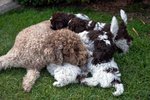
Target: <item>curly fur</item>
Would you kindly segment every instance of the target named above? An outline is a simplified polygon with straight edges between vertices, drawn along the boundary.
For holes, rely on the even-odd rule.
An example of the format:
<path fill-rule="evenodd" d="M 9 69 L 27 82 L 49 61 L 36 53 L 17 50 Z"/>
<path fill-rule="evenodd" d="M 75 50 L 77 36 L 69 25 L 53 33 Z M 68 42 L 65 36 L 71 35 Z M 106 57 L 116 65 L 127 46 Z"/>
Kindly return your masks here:
<path fill-rule="evenodd" d="M 36 80 L 39 76 L 40 70 L 46 66 L 47 65 L 53 63 L 57 64 L 68 63 L 75 65 L 82 66 L 86 63 L 87 59 L 87 51 L 80 39 L 76 34 L 71 31 L 64 29 L 56 31 L 51 30 L 49 27 L 50 26 L 49 21 L 45 21 L 40 23 L 39 24 L 33 25 L 23 30 L 17 35 L 14 45 L 7 54 L 0 57 L 0 70 L 5 69 L 9 67 L 19 67 L 26 68 L 27 70 L 27 74 L 24 78 L 23 82 L 23 86 L 24 90 L 28 92 L 31 90 L 32 86 Z"/>
<path fill-rule="evenodd" d="M 51 18 L 50 20 L 51 24 L 51 28 L 55 30 L 67 27 L 68 25 L 69 20 L 75 17 L 75 15 L 67 13 L 66 13 L 56 12 L 58 13 L 54 13 Z"/>
<path fill-rule="evenodd" d="M 78 82 L 77 77 L 78 76 L 81 74 L 81 70 L 78 66 L 72 65 L 68 63 L 64 63 L 63 67 L 62 65 L 51 64 L 48 66 L 47 67 L 48 72 L 53 76 L 54 76 L 55 80 L 56 80 L 53 84 L 53 86 L 60 87 L 62 87 L 68 85 L 70 83 L 76 83 Z"/>
<path fill-rule="evenodd" d="M 88 22 L 87 20 L 83 20 L 79 18 L 74 18 L 70 20 L 68 24 L 68 28 L 73 31 L 77 33 L 82 32 L 87 29 L 86 26 Z"/>
<path fill-rule="evenodd" d="M 120 10 L 120 15 L 122 19 L 122 21 L 119 25 L 119 27 L 114 27 L 115 29 L 119 28 L 119 31 L 116 33 L 114 33 L 112 38 L 114 39 L 114 42 L 119 53 L 120 52 L 126 53 L 129 49 L 130 45 L 132 44 L 133 38 L 128 34 L 127 27 L 127 17 L 126 13 L 122 10 Z M 86 20 L 75 18 L 74 18 L 70 20 L 68 26 L 69 29 L 77 33 L 85 31 L 96 30 L 108 32 L 112 31 L 110 29 L 110 24 L 105 23 L 97 22 L 90 20 Z M 115 23 L 118 21 L 113 21 L 115 25 Z"/>
<path fill-rule="evenodd" d="M 79 14 L 72 14 L 59 12 L 58 13 L 54 13 L 51 18 L 50 20 L 51 22 L 51 28 L 55 30 L 67 27 L 68 26 L 68 22 L 72 19 L 74 18 L 78 18 L 84 20 L 89 20 L 89 17 L 86 15 L 78 13 Z"/>
<path fill-rule="evenodd" d="M 81 80 L 81 83 L 83 83 L 89 86 L 95 86 L 99 85 L 104 88 L 112 86 L 115 87 L 116 91 L 112 94 L 116 96 L 117 96 L 121 95 L 124 91 L 124 88 L 122 83 L 121 83 L 119 70 L 117 65 L 115 61 L 113 60 L 113 56 L 116 51 L 115 48 L 113 41 L 112 34 L 113 31 L 114 33 L 116 29 L 112 28 L 111 30 L 112 30 L 111 32 L 99 31 L 91 31 L 87 32 L 85 31 L 81 33 L 79 33 L 79 36 L 83 36 L 81 38 L 87 38 L 83 39 L 81 39 L 85 46 L 88 47 L 87 45 L 91 45 L 91 43 L 93 44 L 93 49 L 89 49 L 88 48 L 89 52 L 93 52 L 90 54 L 92 54 L 89 58 L 88 64 L 88 68 L 92 75 L 92 77 L 86 78 Z M 115 26 L 117 25 L 113 24 L 111 25 L 115 25 Z M 88 39 L 88 41 L 88 43 L 87 40 L 85 40 Z M 93 41 L 91 42 L 89 42 L 89 41 Z M 81 34 L 83 35 L 80 35 Z"/>

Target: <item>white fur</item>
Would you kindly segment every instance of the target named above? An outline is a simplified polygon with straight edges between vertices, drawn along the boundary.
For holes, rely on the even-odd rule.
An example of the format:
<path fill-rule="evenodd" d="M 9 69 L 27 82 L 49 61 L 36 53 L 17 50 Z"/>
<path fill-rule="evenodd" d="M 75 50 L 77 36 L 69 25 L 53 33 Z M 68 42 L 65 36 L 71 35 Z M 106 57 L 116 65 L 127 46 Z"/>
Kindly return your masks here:
<path fill-rule="evenodd" d="M 106 44 L 107 45 L 111 45 L 111 44 L 109 40 L 103 40 Z"/>
<path fill-rule="evenodd" d="M 90 20 L 90 19 L 87 15 L 79 13 L 74 15 L 77 16 L 75 17 L 85 20 Z"/>
<path fill-rule="evenodd" d="M 124 10 L 121 9 L 120 11 L 120 15 L 125 24 L 127 24 L 127 16 Z"/>
<path fill-rule="evenodd" d="M 107 72 L 106 70 L 109 68 L 117 68 L 118 70 L 118 67 L 115 61 L 114 60 L 113 58 L 110 62 L 99 64 L 93 65 L 91 62 L 93 58 L 90 58 L 89 61 L 88 68 L 92 75 L 92 77 L 83 79 L 81 82 L 89 86 L 95 86 L 99 85 L 104 88 L 106 88 L 114 85 L 111 82 L 115 79 L 120 80 L 120 79 L 121 73 L 120 75 L 119 71 L 114 73 Z M 113 92 L 114 97 L 115 96 L 118 96 L 122 94 L 124 91 L 124 89 L 123 84 L 115 84 L 114 86 L 116 90 L 117 91 Z"/>
<path fill-rule="evenodd" d="M 53 86 L 60 87 L 62 87 L 68 85 L 70 83 L 75 83 L 79 82 L 76 80 L 77 76 L 81 74 L 81 70 L 78 66 L 72 65 L 68 63 L 65 63 L 63 66 L 61 65 L 50 64 L 47 68 L 47 69 L 51 75 L 53 75 L 56 80 L 53 84 Z"/>
<path fill-rule="evenodd" d="M 107 37 L 106 32 L 104 35 L 100 35 L 98 36 L 100 40 L 103 40 L 108 39 L 108 35 Z"/>
<path fill-rule="evenodd" d="M 88 49 L 89 55 L 92 55 L 92 53 L 94 49 L 94 43 L 93 45 L 94 42 L 89 39 L 88 34 L 90 32 L 86 31 L 82 31 L 84 32 L 81 32 L 78 34 L 81 40 L 84 44 L 87 49 Z"/>
<path fill-rule="evenodd" d="M 102 30 L 104 28 L 105 24 L 106 23 L 103 23 L 97 22 L 94 28 L 94 30 Z"/>
<path fill-rule="evenodd" d="M 77 82 L 76 77 L 77 79 L 77 75 L 84 74 L 84 73 L 85 72 L 81 73 L 81 69 L 79 67 L 69 64 L 59 65 L 53 64 L 49 64 L 51 65 L 47 66 L 47 69 L 49 73 L 53 76 L 55 76 L 53 77 L 57 80 L 53 83 L 53 86 L 60 87 L 62 87 L 69 84 L 70 83 L 75 83 Z M 87 49 L 88 49 L 89 55 L 90 56 L 92 55 L 94 47 L 93 42 L 88 39 L 90 38 L 86 35 L 90 32 L 86 31 L 82 31 L 84 32 L 81 32 L 78 34 L 81 39 L 81 40 Z"/>
<path fill-rule="evenodd" d="M 59 67 L 61 66 L 55 64 L 51 64 L 47 66 L 47 69 L 49 73 L 53 76 L 54 76 L 54 71 Z"/>
<path fill-rule="evenodd" d="M 111 45 L 110 41 L 108 40 L 108 36 L 106 35 L 107 33 L 106 31 L 103 35 L 99 35 L 98 37 L 99 39 L 104 41 L 107 45 Z"/>
<path fill-rule="evenodd" d="M 113 16 L 110 29 L 111 33 L 114 35 L 114 39 L 115 38 L 117 34 L 119 29 L 118 22 L 115 16 Z"/>
<path fill-rule="evenodd" d="M 88 26 L 90 27 L 92 22 L 92 20 L 88 22 Z"/>
<path fill-rule="evenodd" d="M 116 46 L 122 50 L 124 54 L 125 53 L 128 52 L 129 48 L 129 44 L 128 46 L 127 41 L 126 39 L 122 39 L 115 41 Z"/>
<path fill-rule="evenodd" d="M 71 18 L 68 23 L 69 24 L 72 20 Z"/>
<path fill-rule="evenodd" d="M 124 92 L 124 88 L 123 84 L 115 84 L 114 86 L 116 90 L 117 91 L 113 92 L 114 97 L 115 96 L 118 96 L 122 94 Z"/>
<path fill-rule="evenodd" d="M 53 18 L 51 15 L 50 20 Z"/>

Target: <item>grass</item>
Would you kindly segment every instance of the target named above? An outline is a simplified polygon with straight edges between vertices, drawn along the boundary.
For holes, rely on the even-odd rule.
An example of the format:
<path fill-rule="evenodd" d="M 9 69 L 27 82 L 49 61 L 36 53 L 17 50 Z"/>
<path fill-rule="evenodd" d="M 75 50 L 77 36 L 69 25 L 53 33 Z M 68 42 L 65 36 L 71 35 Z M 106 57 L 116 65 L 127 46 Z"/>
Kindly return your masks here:
<path fill-rule="evenodd" d="M 16 69 L 14 68 L 0 71 L 0 100 L 37 100 L 45 100 L 52 99 L 50 100 L 59 99 L 66 99 L 70 100 L 75 99 L 93 100 L 91 99 L 110 100 L 146 100 L 150 99 L 150 24 L 144 24 L 138 19 L 134 18 L 133 20 L 128 23 L 128 31 L 134 38 L 133 44 L 129 51 L 126 55 L 122 55 L 116 54 L 115 57 L 116 61 L 119 65 L 122 76 L 121 78 L 125 88 L 125 91 L 123 95 L 118 97 L 114 97 L 111 93 L 115 90 L 113 88 L 109 89 L 103 89 L 99 87 L 89 87 L 81 85 L 76 84 L 72 84 L 62 88 L 58 88 L 51 86 L 54 80 L 45 69 L 42 70 L 41 76 L 37 81 L 30 93 L 25 93 L 22 88 L 22 78 L 26 73 L 25 69 Z M 19 31 L 31 25 L 41 22 L 41 21 L 49 19 L 51 14 L 57 11 L 72 12 L 74 13 L 81 12 L 86 14 L 96 21 L 106 22 L 110 22 L 112 15 L 108 13 L 101 12 L 97 12 L 92 10 L 75 8 L 49 8 L 39 9 L 25 8 L 15 10 L 2 15 L 0 15 L 0 55 L 4 54 L 13 46 L 15 38 Z M 140 35 L 135 34 L 132 30 L 133 26 Z"/>

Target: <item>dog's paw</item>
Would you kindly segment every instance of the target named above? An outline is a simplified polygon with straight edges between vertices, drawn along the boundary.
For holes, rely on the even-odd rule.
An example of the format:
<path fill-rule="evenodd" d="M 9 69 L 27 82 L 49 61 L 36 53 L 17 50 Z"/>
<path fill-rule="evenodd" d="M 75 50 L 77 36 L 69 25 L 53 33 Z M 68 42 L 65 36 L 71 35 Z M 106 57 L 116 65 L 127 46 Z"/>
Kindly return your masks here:
<path fill-rule="evenodd" d="M 53 86 L 58 87 L 62 87 L 65 86 L 61 83 L 57 81 L 56 80 L 53 84 Z"/>
<path fill-rule="evenodd" d="M 25 92 L 30 92 L 30 91 L 32 87 L 33 86 L 31 86 L 27 84 L 23 84 L 23 88 Z"/>
<path fill-rule="evenodd" d="M 82 79 L 80 82 L 82 83 L 80 84 L 87 84 L 87 83 L 86 79 Z"/>

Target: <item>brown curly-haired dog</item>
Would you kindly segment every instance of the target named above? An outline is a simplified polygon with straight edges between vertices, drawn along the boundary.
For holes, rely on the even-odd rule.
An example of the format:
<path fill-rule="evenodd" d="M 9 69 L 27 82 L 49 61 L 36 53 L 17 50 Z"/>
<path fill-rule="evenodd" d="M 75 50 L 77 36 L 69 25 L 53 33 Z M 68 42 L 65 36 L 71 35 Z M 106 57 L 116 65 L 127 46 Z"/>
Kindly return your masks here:
<path fill-rule="evenodd" d="M 49 28 L 50 24 L 49 21 L 45 21 L 38 24 L 34 25 L 33 25 L 23 30 L 17 35 L 14 46 L 13 46 L 7 54 L 0 57 L 0 70 L 5 69 L 9 67 L 20 67 L 25 68 L 27 69 L 27 73 L 23 79 L 23 87 L 25 91 L 29 92 L 31 89 L 36 80 L 40 75 L 40 70 L 51 63 L 57 64 L 61 64 L 65 62 L 68 63 L 76 65 L 81 66 L 85 64 L 87 60 L 87 51 L 80 40 L 80 38 L 73 32 L 66 29 L 58 30 L 59 31 L 54 31 Z"/>

